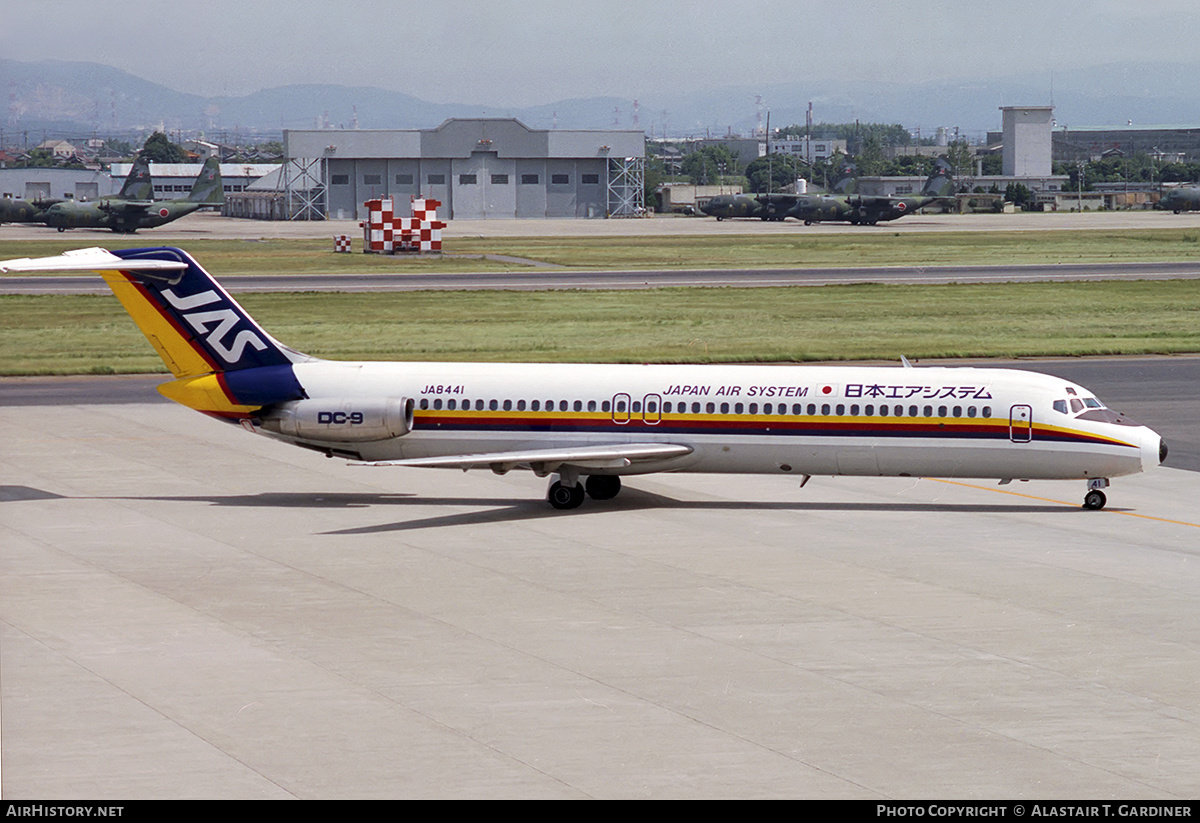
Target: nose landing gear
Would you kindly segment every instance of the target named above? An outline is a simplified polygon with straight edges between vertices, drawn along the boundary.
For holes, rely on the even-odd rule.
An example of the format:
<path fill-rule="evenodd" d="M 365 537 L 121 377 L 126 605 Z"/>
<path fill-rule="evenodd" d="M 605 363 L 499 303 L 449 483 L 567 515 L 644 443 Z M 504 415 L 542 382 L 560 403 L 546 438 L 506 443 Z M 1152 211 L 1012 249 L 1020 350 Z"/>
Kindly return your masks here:
<path fill-rule="evenodd" d="M 1096 478 L 1089 481 L 1088 488 L 1089 490 L 1084 499 L 1083 508 L 1091 510 L 1098 510 L 1103 509 L 1108 499 L 1102 489 L 1108 487 L 1110 481 L 1106 478 Z"/>

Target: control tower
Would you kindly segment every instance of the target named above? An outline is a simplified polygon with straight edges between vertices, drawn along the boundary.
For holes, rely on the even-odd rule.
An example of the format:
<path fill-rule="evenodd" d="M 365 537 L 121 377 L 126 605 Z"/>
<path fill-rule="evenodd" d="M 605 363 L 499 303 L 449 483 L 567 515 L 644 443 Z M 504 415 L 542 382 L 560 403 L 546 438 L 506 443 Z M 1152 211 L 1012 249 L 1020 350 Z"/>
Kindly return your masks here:
<path fill-rule="evenodd" d="M 1051 130 L 1053 106 L 1010 106 L 1001 108 L 1003 128 L 1002 172 L 1005 177 L 1048 177 L 1051 173 L 1052 147 Z"/>

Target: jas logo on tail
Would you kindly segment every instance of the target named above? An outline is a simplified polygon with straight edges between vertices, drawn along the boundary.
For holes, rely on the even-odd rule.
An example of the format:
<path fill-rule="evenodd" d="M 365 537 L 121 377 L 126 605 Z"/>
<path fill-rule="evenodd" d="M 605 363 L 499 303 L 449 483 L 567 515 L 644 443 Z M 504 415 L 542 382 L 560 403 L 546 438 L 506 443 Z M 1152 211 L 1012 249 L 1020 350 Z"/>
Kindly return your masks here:
<path fill-rule="evenodd" d="M 225 342 L 228 335 L 234 330 L 240 319 L 232 308 L 226 307 L 205 311 L 192 311 L 199 308 L 221 302 L 221 297 L 211 290 L 184 297 L 177 296 L 169 289 L 163 289 L 161 293 L 195 331 L 204 336 L 205 343 L 228 364 L 235 364 L 240 360 L 247 344 L 260 352 L 268 347 L 255 332 L 243 329 L 234 336 L 230 345 Z"/>

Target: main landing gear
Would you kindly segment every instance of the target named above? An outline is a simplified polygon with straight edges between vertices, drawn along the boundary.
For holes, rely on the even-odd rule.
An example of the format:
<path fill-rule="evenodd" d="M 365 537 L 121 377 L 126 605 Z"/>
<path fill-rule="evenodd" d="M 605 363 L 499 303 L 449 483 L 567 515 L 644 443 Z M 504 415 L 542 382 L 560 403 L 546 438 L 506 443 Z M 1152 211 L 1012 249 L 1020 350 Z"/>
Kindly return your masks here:
<path fill-rule="evenodd" d="M 578 508 L 582 503 L 585 496 L 585 490 L 583 484 L 577 482 L 573 485 L 567 485 L 560 480 L 556 480 L 550 484 L 548 491 L 548 500 L 555 509 L 564 510 Z"/>
<path fill-rule="evenodd" d="M 1084 499 L 1083 508 L 1091 510 L 1098 510 L 1103 509 L 1108 499 L 1102 489 L 1108 487 L 1109 483 L 1108 478 L 1097 478 L 1089 481 L 1089 490 Z"/>
<path fill-rule="evenodd" d="M 619 476 L 611 475 L 590 475 L 585 482 L 585 488 L 587 495 L 596 500 L 606 500 L 614 498 L 619 492 L 621 488 L 621 481 Z"/>
<path fill-rule="evenodd" d="M 580 483 L 577 478 L 561 475 L 549 485 L 547 497 L 552 507 L 559 510 L 577 509 L 583 502 L 586 495 L 596 500 L 610 500 L 620 492 L 621 481 L 619 476 L 593 475 L 588 476 L 585 483 Z"/>

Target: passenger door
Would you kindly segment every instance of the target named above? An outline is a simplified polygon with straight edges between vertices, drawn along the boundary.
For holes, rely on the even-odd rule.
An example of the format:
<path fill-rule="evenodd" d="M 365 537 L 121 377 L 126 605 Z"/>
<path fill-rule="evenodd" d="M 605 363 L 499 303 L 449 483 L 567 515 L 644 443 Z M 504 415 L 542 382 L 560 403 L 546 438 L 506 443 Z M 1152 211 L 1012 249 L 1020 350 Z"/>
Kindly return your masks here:
<path fill-rule="evenodd" d="M 1030 405 L 1018 404 L 1012 406 L 1010 410 L 1010 441 L 1018 443 L 1030 442 L 1032 438 L 1032 409 Z"/>

